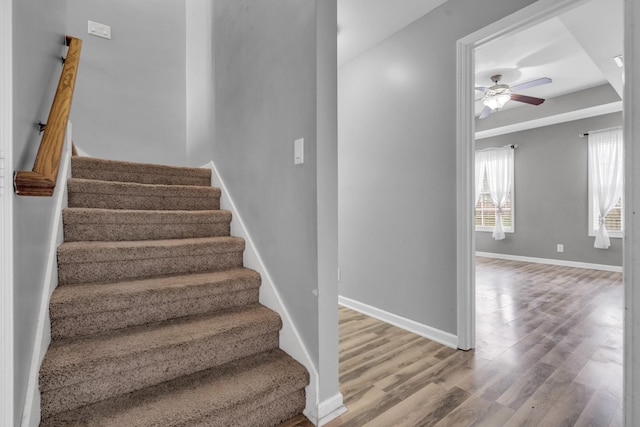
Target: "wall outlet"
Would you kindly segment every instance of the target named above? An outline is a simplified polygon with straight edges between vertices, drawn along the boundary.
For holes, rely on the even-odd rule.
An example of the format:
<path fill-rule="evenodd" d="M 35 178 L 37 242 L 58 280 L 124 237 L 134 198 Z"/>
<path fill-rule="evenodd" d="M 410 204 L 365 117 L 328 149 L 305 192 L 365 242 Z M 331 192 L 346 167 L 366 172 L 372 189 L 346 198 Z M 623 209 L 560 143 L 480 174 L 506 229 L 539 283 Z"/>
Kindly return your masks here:
<path fill-rule="evenodd" d="M 557 244 L 557 252 L 562 253 L 564 250 L 564 245 L 562 244 Z"/>

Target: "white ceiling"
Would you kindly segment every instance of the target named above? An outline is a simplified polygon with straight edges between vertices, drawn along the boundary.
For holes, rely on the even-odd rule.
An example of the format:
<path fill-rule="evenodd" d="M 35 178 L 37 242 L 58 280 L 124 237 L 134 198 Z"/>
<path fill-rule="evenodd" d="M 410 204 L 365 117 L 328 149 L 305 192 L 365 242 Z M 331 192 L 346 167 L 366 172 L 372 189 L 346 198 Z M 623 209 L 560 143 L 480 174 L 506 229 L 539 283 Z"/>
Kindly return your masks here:
<path fill-rule="evenodd" d="M 447 0 L 383 0 L 338 0 L 338 65 L 340 66 L 379 43 L 429 12 Z"/>
<path fill-rule="evenodd" d="M 612 58 L 622 53 L 623 45 L 623 21 L 621 0 L 593 0 L 566 13 L 502 39 L 491 42 L 476 49 L 476 85 L 491 86 L 490 75 L 503 74 L 503 83 L 514 84 L 525 82 L 542 77 L 550 77 L 554 83 L 523 90 L 522 94 L 545 98 L 551 98 L 608 83 L 622 96 L 622 69 L 617 67 Z M 505 109 L 518 107 L 538 108 L 518 102 L 509 102 Z M 480 100 L 475 107 L 478 115 L 483 106 Z M 481 98 L 482 93 L 476 92 L 477 97 Z"/>
<path fill-rule="evenodd" d="M 476 85 L 492 86 L 491 75 L 502 74 L 501 83 L 512 85 L 529 81 L 542 77 L 550 77 L 553 83 L 519 91 L 524 94 L 544 98 L 562 95 L 606 83 L 607 81 L 600 70 L 558 18 L 554 18 L 507 38 L 476 49 Z M 510 102 L 504 107 L 521 105 L 522 103 Z M 545 34 L 544 40 L 540 41 L 539 34 Z M 477 98 L 481 97 L 482 92 L 476 92 Z M 479 101 L 477 107 L 482 108 L 482 102 Z"/>
<path fill-rule="evenodd" d="M 523 90 L 519 93 L 548 99 L 608 83 L 622 96 L 622 70 L 613 62 L 613 57 L 623 53 L 623 0 L 594 0 L 550 20 L 482 46 L 476 50 L 476 85 L 491 86 L 490 75 L 503 74 L 503 83 L 516 84 L 543 77 L 550 77 L 554 83 Z M 403 0 L 402 7 L 398 7 L 398 0 L 338 0 L 338 64 L 342 65 L 445 2 L 442 0 Z M 541 108 L 517 102 L 509 102 L 505 108 Z M 478 100 L 477 115 L 483 107 Z M 480 98 L 482 93 L 475 92 Z"/>

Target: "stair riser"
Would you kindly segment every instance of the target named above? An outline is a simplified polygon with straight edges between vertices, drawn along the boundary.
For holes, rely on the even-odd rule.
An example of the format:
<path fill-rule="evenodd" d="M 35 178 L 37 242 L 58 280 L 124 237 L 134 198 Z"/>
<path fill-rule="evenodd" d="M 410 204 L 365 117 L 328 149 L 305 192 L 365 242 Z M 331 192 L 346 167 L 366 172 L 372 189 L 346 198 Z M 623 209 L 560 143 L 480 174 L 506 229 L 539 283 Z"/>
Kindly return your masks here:
<path fill-rule="evenodd" d="M 230 223 L 213 223 L 211 224 L 64 224 L 64 238 L 66 242 L 81 241 L 121 241 L 173 239 L 207 237 L 230 236 Z"/>
<path fill-rule="evenodd" d="M 69 207 L 112 209 L 153 210 L 216 210 L 220 208 L 219 198 L 213 197 L 198 197 L 178 196 L 168 197 L 160 195 L 132 195 L 112 194 L 106 195 L 102 194 L 74 192 L 70 190 L 68 196 L 68 203 Z"/>
<path fill-rule="evenodd" d="M 213 295 L 196 295 L 191 298 L 182 297 L 176 292 L 171 295 L 154 295 L 143 299 L 147 301 L 137 301 L 142 298 L 122 297 L 127 301 L 118 301 L 114 298 L 110 300 L 101 300 L 100 304 L 106 306 L 125 306 L 116 310 L 96 310 L 90 314 L 71 316 L 61 316 L 57 313 L 65 311 L 65 307 L 57 307 L 53 305 L 50 307 L 51 325 L 51 332 L 54 339 L 86 335 L 185 316 L 204 313 L 246 305 L 258 303 L 259 297 L 259 288 Z M 153 301 L 156 299 L 162 299 L 165 301 Z"/>
<path fill-rule="evenodd" d="M 161 351 L 152 351 L 134 355 L 126 360 L 121 359 L 105 361 L 101 364 L 85 366 L 57 373 L 41 374 L 40 381 L 42 412 L 42 418 L 61 412 L 78 408 L 82 406 L 151 386 L 203 370 L 279 347 L 279 332 L 272 332 L 263 335 L 250 337 L 238 341 L 230 342 L 222 337 L 217 336 L 208 339 L 172 347 Z"/>
<path fill-rule="evenodd" d="M 199 255 L 164 258 L 157 258 L 134 260 L 120 260 L 100 262 L 70 263 L 58 263 L 58 281 L 60 285 L 99 282 L 111 282 L 163 275 L 216 271 L 225 269 L 241 267 L 243 263 L 243 252 L 230 252 L 228 253 L 217 253 L 209 255 Z"/>

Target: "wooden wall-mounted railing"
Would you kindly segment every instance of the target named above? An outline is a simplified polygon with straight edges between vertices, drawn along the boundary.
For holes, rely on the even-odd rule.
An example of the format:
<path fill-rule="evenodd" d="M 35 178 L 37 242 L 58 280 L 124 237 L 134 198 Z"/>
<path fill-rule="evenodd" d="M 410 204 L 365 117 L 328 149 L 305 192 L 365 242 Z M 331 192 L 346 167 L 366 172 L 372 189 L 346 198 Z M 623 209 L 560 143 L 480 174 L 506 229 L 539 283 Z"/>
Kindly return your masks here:
<path fill-rule="evenodd" d="M 32 171 L 17 171 L 14 178 L 15 194 L 23 196 L 52 196 L 56 185 L 59 167 L 61 159 L 67 126 L 79 63 L 82 40 L 67 35 L 66 40 L 68 51 L 55 95 L 41 142 Z"/>

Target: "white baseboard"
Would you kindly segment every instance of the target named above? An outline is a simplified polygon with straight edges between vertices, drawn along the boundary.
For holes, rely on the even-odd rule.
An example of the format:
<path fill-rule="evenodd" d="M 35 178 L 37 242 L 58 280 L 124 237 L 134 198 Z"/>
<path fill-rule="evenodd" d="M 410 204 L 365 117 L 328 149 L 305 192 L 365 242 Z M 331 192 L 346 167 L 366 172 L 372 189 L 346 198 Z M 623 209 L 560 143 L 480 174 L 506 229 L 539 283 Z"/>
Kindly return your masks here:
<path fill-rule="evenodd" d="M 347 297 L 339 296 L 339 304 L 346 307 L 391 324 L 449 347 L 457 349 L 458 339 L 456 335 L 440 330 L 377 308 L 361 302 L 353 300 Z"/>
<path fill-rule="evenodd" d="M 337 394 L 320 403 L 317 408 L 317 414 L 305 408 L 304 415 L 313 423 L 319 427 L 328 423 L 344 413 L 347 412 L 347 408 L 343 403 L 343 397 L 341 393 L 337 393 Z"/>
<path fill-rule="evenodd" d="M 260 255 L 226 186 L 213 161 L 202 167 L 212 169 L 212 185 L 221 188 L 222 194 L 220 205 L 221 209 L 232 211 L 231 234 L 243 238 L 245 242 L 244 265 L 259 272 L 262 277 L 262 284 L 260 288 L 260 303 L 280 314 L 283 324 L 280 334 L 280 348 L 306 367 L 310 375 L 310 383 L 306 389 L 306 397 L 307 401 L 305 413 L 309 413 L 308 417 L 312 422 L 321 418 L 316 415 L 319 411 L 319 374 L 303 341 Z"/>
<path fill-rule="evenodd" d="M 51 340 L 49 312 L 49 303 L 51 294 L 58 284 L 57 269 L 57 248 L 63 241 L 62 209 L 67 206 L 67 179 L 70 175 L 70 167 L 72 132 L 72 127 L 69 121 L 67 129 L 57 183 L 53 195 L 54 212 L 49 240 L 48 258 L 39 309 L 37 327 L 32 355 L 21 426 L 26 427 L 37 427 L 40 422 L 40 395 L 38 387 L 39 372 L 41 364 Z"/>
<path fill-rule="evenodd" d="M 587 263 L 554 259 L 550 259 L 522 256 L 505 254 L 482 252 L 475 251 L 476 256 L 491 258 L 534 263 L 580 268 L 616 272 L 623 272 L 623 267 L 621 266 Z"/>

